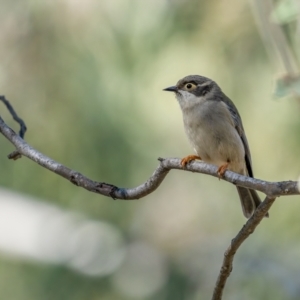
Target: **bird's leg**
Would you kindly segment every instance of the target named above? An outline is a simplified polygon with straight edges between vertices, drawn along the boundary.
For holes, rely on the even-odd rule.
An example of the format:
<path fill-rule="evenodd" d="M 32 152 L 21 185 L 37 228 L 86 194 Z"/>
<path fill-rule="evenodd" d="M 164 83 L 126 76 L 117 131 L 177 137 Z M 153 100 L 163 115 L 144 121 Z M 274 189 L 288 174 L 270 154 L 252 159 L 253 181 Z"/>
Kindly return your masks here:
<path fill-rule="evenodd" d="M 189 155 L 187 156 L 183 158 L 182 158 L 181 162 L 181 166 L 184 167 L 191 161 L 194 160 L 199 159 L 197 160 L 201 160 L 201 157 L 196 155 Z"/>
<path fill-rule="evenodd" d="M 224 164 L 223 164 L 218 168 L 217 172 L 219 179 L 220 180 L 224 175 L 226 170 L 227 170 L 229 164 L 228 162 Z"/>

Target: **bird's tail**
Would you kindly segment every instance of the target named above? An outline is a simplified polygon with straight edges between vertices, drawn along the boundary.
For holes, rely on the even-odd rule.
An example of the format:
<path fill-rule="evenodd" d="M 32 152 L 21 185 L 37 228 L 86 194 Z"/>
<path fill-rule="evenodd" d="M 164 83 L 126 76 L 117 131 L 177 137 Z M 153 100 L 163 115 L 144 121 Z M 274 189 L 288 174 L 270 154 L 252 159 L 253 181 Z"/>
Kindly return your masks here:
<path fill-rule="evenodd" d="M 260 205 L 261 201 L 256 191 L 242 187 L 237 186 L 237 188 L 240 199 L 243 212 L 243 213 L 246 218 L 250 218 L 254 212 L 256 208 Z M 265 217 L 269 217 L 269 216 L 268 212 L 265 216 Z"/>

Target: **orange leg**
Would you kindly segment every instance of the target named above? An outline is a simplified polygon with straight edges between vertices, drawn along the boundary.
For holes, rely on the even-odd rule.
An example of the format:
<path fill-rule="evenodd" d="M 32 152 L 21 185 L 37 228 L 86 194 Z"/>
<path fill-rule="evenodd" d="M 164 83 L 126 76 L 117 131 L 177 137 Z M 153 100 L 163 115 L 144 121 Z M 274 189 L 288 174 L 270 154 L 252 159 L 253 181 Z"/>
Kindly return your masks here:
<path fill-rule="evenodd" d="M 224 164 L 219 167 L 217 172 L 219 179 L 223 177 L 225 173 L 226 169 L 227 170 L 229 163 L 226 163 Z"/>
<path fill-rule="evenodd" d="M 194 155 L 189 155 L 187 156 L 183 158 L 182 158 L 181 162 L 181 166 L 184 167 L 191 161 L 194 160 L 198 159 L 201 160 L 200 156 Z"/>

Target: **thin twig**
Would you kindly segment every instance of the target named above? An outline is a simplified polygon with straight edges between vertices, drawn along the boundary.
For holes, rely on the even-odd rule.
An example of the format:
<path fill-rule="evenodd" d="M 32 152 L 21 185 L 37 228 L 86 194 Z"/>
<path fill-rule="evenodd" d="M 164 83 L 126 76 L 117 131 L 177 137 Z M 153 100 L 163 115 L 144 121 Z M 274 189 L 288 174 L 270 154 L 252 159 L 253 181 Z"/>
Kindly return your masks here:
<path fill-rule="evenodd" d="M 19 117 L 10 103 L 5 97 L 3 94 L 1 97 L 0 95 L 0 100 L 4 103 L 10 113 L 15 121 L 20 125 L 19 136 L 24 139 L 25 133 L 27 129 L 27 128 L 24 121 Z"/>
<path fill-rule="evenodd" d="M 5 97 L 3 94 L 1 97 L 0 95 L 0 99 L 5 105 L 15 121 L 20 125 L 19 136 L 22 138 L 24 138 L 27 128 L 24 121 L 19 117 L 10 103 Z M 21 158 L 21 154 L 17 151 L 14 151 L 8 155 L 8 158 L 11 159 L 16 160 L 20 158 Z"/>

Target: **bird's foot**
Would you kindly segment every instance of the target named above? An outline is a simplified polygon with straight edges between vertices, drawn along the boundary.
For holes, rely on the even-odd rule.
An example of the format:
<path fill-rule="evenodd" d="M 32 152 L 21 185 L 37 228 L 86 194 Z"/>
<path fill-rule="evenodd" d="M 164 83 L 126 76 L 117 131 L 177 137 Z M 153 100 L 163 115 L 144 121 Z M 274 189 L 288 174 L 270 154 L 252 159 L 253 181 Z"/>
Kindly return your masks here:
<path fill-rule="evenodd" d="M 226 163 L 222 165 L 218 168 L 217 172 L 219 180 L 224 176 L 226 170 L 227 170 L 229 163 Z"/>
<path fill-rule="evenodd" d="M 183 158 L 182 158 L 181 162 L 181 166 L 184 167 L 191 161 L 194 160 L 199 159 L 197 160 L 201 160 L 200 156 L 194 155 L 189 155 L 187 156 Z"/>

